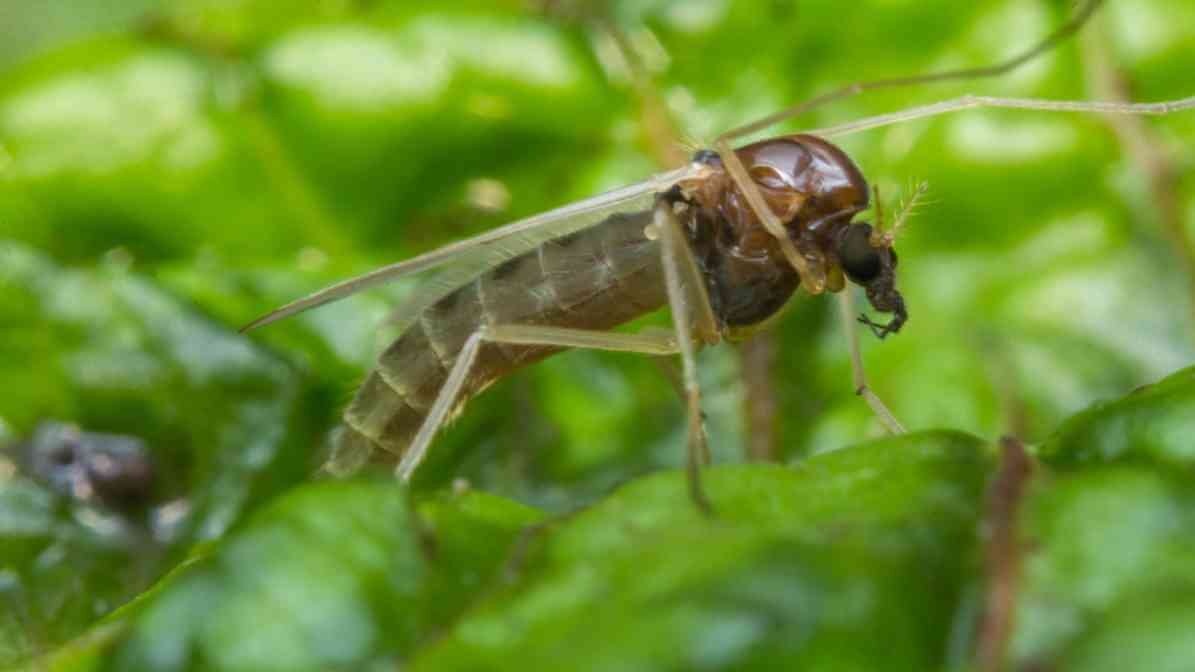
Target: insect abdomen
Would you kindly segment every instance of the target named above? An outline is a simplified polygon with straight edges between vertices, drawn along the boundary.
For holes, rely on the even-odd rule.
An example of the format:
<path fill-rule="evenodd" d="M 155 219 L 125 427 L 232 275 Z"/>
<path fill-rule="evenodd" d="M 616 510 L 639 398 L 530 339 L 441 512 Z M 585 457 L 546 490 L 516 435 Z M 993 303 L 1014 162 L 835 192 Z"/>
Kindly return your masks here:
<path fill-rule="evenodd" d="M 382 355 L 344 414 L 345 423 L 328 468 L 337 473 L 354 470 L 367 459 L 397 459 L 413 439 L 467 339 L 483 325 L 534 324 L 604 331 L 661 307 L 666 301 L 658 244 L 644 235 L 652 213 L 617 214 L 587 229 L 548 242 L 531 252 L 512 258 L 462 286 L 428 308 Z M 560 351 L 555 347 L 483 343 L 457 402 L 457 408 L 488 385 L 519 368 Z"/>

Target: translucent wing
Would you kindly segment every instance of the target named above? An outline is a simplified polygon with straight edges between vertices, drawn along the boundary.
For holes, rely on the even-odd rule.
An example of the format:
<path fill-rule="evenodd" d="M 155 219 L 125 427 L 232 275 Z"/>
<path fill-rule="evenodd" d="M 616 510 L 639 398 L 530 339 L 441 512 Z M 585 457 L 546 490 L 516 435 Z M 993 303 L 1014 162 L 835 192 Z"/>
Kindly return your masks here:
<path fill-rule="evenodd" d="M 395 263 L 333 285 L 285 305 L 241 328 L 245 332 L 390 281 L 439 268 L 446 268 L 436 277 L 432 291 L 422 291 L 402 308 L 403 313 L 429 305 L 440 295 L 491 267 L 534 248 L 546 241 L 592 226 L 613 213 L 637 207 L 650 207 L 655 194 L 682 180 L 696 177 L 703 167 L 694 163 L 684 167 L 654 176 L 644 181 L 508 224 L 489 232 L 450 244 L 410 259 Z"/>

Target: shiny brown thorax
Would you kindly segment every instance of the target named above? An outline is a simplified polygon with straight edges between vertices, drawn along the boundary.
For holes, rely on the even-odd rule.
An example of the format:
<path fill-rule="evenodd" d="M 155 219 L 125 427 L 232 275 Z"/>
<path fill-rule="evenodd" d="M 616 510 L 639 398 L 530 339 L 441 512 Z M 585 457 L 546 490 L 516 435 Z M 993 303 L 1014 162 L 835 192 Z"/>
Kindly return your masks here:
<path fill-rule="evenodd" d="M 782 253 L 777 240 L 764 227 L 715 154 L 703 151 L 695 158 L 714 169 L 711 175 L 680 186 L 674 195 L 694 207 L 689 210 L 688 233 L 691 246 L 704 273 L 712 307 L 730 335 L 764 322 L 783 307 L 800 284 L 800 277 Z M 793 135 L 758 142 L 736 150 L 739 158 L 761 191 L 762 196 L 785 225 L 798 250 L 823 262 L 830 278 L 829 289 L 842 289 L 842 273 L 837 257 L 838 242 L 851 219 L 868 206 L 869 187 L 858 168 L 842 150 L 819 138 L 807 135 Z"/>

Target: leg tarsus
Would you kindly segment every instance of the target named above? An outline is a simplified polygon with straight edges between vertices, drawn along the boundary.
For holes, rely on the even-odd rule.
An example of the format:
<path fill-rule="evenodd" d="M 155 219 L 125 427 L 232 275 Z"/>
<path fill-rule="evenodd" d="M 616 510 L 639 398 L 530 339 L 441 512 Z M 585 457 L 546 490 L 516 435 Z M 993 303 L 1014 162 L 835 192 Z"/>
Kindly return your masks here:
<path fill-rule="evenodd" d="M 856 321 L 867 326 L 878 339 L 883 340 L 886 336 L 895 331 L 892 321 L 887 324 L 881 324 L 872 320 L 865 314 L 860 314 Z"/>
<path fill-rule="evenodd" d="M 705 492 L 700 472 L 703 466 L 708 466 L 710 461 L 710 452 L 701 421 L 700 400 L 699 394 L 690 393 L 688 405 L 688 446 L 686 462 L 686 473 L 689 496 L 702 514 L 706 516 L 713 516 L 714 510 Z"/>
<path fill-rule="evenodd" d="M 684 385 L 683 375 L 676 365 L 674 359 L 654 356 L 653 360 L 662 373 L 667 379 L 683 405 L 688 409 L 688 400 Z M 702 463 L 707 466 L 712 463 L 712 456 L 709 448 L 708 437 L 705 423 L 708 418 L 705 412 L 699 409 L 701 441 L 702 445 Z"/>
<path fill-rule="evenodd" d="M 856 395 L 863 397 L 879 421 L 891 434 L 904 434 L 906 430 L 877 395 L 868 386 L 860 352 L 853 314 L 852 297 L 848 288 L 838 294 L 841 315 L 848 346 Z M 865 321 L 874 331 L 877 326 L 869 321 Z"/>

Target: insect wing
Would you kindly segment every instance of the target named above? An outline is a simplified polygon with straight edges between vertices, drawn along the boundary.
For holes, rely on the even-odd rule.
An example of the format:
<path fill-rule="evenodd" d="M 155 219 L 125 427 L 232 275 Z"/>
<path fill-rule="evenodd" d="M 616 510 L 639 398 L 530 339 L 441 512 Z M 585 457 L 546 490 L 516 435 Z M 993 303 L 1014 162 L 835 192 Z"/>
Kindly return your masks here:
<path fill-rule="evenodd" d="M 650 207 L 655 194 L 683 180 L 697 177 L 704 168 L 699 165 L 691 164 L 684 167 L 654 176 L 644 181 L 508 224 L 475 237 L 455 242 L 413 258 L 392 264 L 330 286 L 281 307 L 244 326 L 241 331 L 246 332 L 310 309 L 347 297 L 360 291 L 402 278 L 437 269 L 443 269 L 426 292 L 421 290 L 401 308 L 402 313 L 409 314 L 429 305 L 455 287 L 493 266 L 531 250 L 549 240 L 593 226 L 616 212 Z"/>

